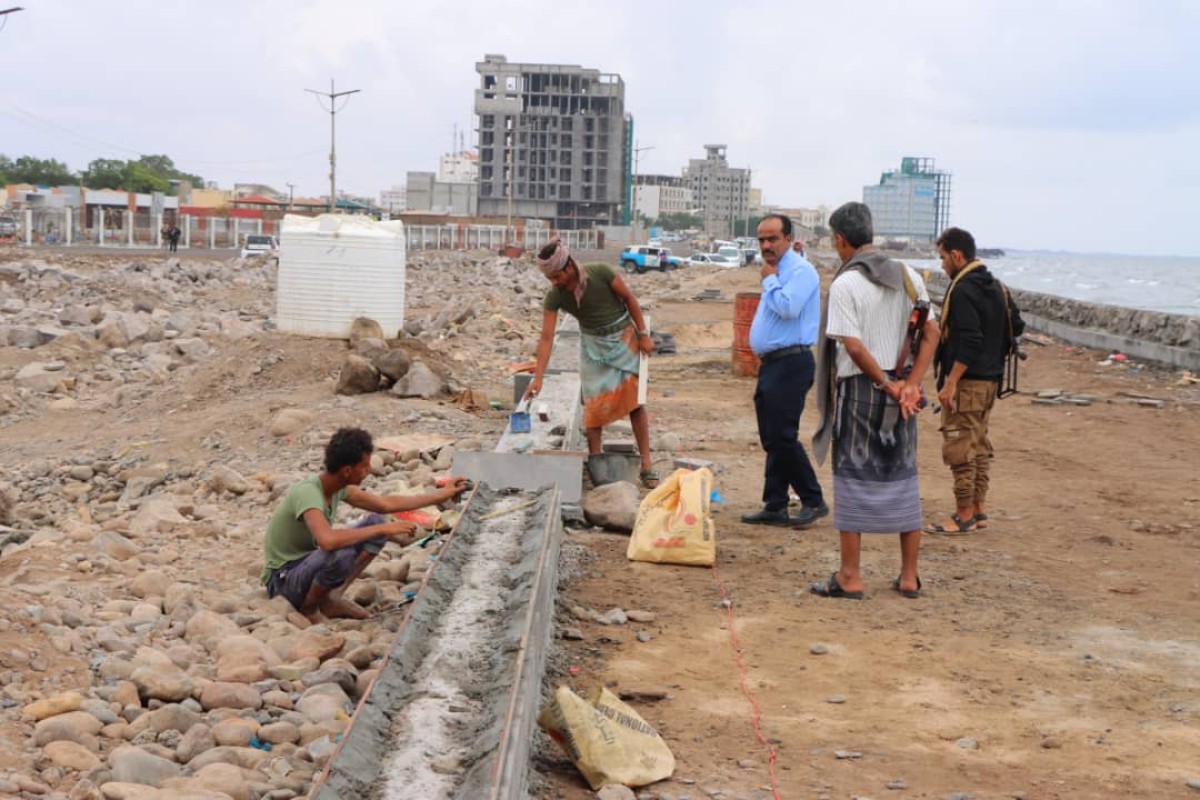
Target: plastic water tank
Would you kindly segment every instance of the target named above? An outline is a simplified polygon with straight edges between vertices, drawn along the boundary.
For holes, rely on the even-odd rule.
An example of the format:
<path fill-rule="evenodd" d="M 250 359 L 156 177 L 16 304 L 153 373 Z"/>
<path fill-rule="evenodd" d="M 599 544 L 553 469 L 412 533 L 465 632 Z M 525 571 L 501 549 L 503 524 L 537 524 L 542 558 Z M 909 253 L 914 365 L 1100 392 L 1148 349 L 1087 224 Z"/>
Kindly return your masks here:
<path fill-rule="evenodd" d="M 365 217 L 325 214 L 314 218 L 288 215 L 282 221 L 277 289 L 276 323 L 279 331 L 320 337 L 347 338 L 354 318 L 367 317 L 379 322 L 386 335 L 394 336 L 404 323 L 406 263 L 406 248 L 402 221 L 377 222 Z"/>

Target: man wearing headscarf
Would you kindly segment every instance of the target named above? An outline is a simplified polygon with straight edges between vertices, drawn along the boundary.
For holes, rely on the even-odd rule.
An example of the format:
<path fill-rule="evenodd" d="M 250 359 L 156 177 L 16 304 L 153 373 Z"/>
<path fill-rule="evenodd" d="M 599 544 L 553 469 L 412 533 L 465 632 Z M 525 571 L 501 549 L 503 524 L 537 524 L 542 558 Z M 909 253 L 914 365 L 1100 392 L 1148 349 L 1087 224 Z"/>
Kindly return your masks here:
<path fill-rule="evenodd" d="M 636 298 L 625 282 L 610 265 L 599 263 L 578 265 L 565 243 L 555 240 L 543 247 L 537 257 L 537 265 L 552 285 L 544 297 L 542 329 L 537 348 L 535 373 L 525 395 L 530 399 L 541 391 L 544 374 L 552 351 L 559 310 L 564 311 L 578 319 L 580 331 L 580 373 L 585 429 L 590 454 L 600 454 L 603 427 L 628 415 L 641 458 L 641 481 L 647 489 L 656 486 L 660 477 L 652 466 L 647 411 L 638 401 L 640 355 L 653 353 L 653 342 Z"/>

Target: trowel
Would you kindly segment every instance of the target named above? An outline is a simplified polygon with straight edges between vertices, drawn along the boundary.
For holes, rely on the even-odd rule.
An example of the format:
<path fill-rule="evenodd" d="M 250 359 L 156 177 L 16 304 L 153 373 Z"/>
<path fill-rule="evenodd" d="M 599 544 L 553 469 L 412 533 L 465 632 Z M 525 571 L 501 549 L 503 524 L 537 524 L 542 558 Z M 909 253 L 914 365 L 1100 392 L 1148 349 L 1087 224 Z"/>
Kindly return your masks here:
<path fill-rule="evenodd" d="M 522 399 L 515 409 L 510 415 L 509 425 L 511 433 L 529 433 L 531 430 L 531 417 L 528 411 L 529 398 L 527 397 Z"/>

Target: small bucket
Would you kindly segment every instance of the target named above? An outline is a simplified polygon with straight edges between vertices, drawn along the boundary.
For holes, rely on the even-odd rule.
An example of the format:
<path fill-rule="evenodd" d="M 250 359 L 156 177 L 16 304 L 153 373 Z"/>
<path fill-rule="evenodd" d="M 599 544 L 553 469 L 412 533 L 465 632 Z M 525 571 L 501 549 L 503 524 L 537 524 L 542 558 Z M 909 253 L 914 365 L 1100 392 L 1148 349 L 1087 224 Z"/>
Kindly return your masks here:
<path fill-rule="evenodd" d="M 641 459 L 637 454 L 608 452 L 596 454 L 590 454 L 585 463 L 593 486 L 600 486 L 616 482 L 623 481 L 638 484 L 641 465 Z"/>

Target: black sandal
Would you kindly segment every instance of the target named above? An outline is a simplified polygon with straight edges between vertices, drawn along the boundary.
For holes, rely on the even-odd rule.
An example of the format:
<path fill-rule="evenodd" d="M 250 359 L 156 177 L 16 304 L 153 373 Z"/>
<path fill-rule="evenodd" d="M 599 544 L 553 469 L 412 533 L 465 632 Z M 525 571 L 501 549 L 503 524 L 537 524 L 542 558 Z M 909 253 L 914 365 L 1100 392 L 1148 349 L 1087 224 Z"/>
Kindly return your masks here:
<path fill-rule="evenodd" d="M 892 588 L 896 591 L 903 597 L 909 599 L 918 599 L 921 595 L 922 584 L 919 575 L 917 578 L 917 589 L 913 590 L 901 589 L 901 580 L 899 576 L 892 581 Z"/>
<path fill-rule="evenodd" d="M 824 597 L 846 599 L 861 600 L 865 597 L 863 591 L 847 591 L 838 583 L 836 570 L 825 583 L 815 583 L 811 584 L 810 589 L 811 593 Z"/>
<path fill-rule="evenodd" d="M 977 519 L 974 515 L 964 520 L 956 513 L 951 514 L 950 518 L 955 524 L 956 528 L 946 528 L 941 523 L 937 523 L 924 527 L 924 532 L 932 534 L 951 535 L 962 535 L 974 533 L 978 530 L 977 524 Z"/>

